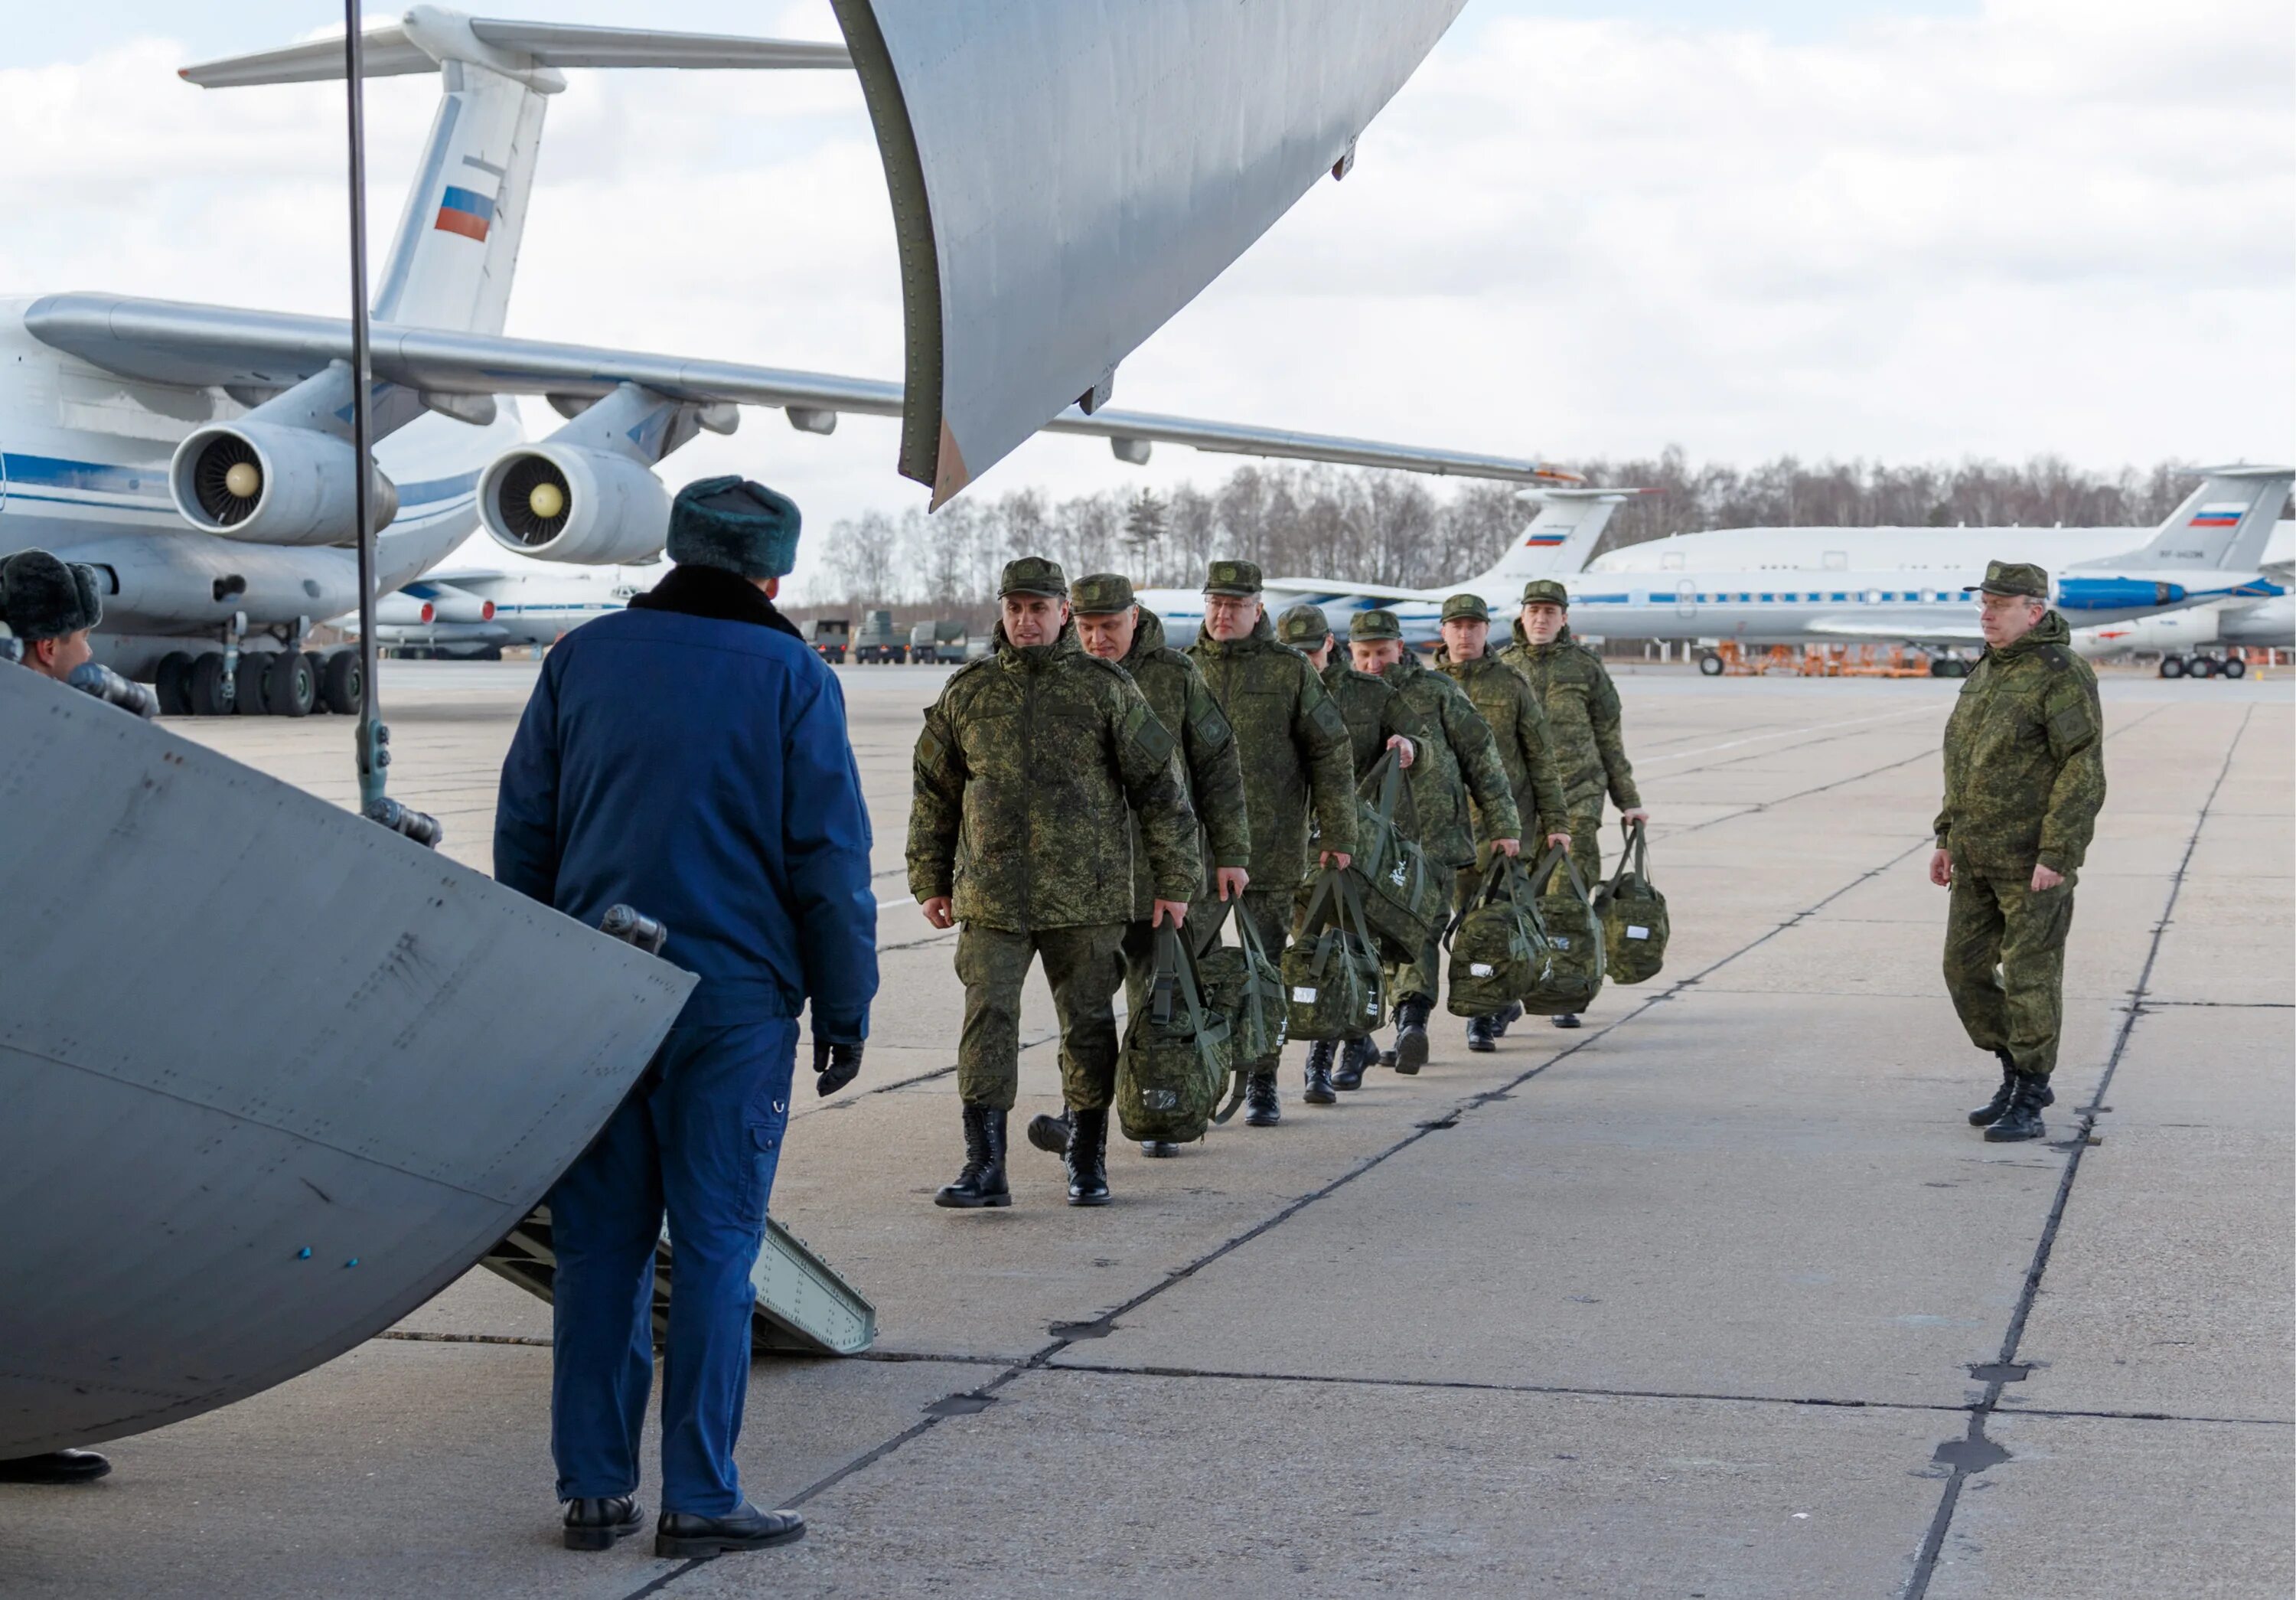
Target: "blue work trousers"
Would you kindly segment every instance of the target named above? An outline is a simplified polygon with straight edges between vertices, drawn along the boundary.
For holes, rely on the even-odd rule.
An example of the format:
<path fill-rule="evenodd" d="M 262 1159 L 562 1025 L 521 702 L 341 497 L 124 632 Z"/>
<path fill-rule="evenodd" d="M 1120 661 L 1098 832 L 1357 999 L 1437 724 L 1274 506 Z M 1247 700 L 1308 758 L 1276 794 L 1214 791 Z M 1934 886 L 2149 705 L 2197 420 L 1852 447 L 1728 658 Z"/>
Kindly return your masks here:
<path fill-rule="evenodd" d="M 733 1454 L 742 1424 L 750 1363 L 751 1277 L 787 1119 L 797 1034 L 795 1021 L 777 1020 L 726 1026 L 673 1028 L 641 1079 L 594 1142 L 548 1194 L 555 1254 L 553 1445 L 560 1500 L 629 1495 L 638 1487 L 640 1440 L 652 1378 L 652 1296 L 655 1248 L 666 1209 L 672 1251 L 672 1289 L 662 1381 L 662 1505 L 665 1511 L 723 1516 L 744 1503 Z"/>

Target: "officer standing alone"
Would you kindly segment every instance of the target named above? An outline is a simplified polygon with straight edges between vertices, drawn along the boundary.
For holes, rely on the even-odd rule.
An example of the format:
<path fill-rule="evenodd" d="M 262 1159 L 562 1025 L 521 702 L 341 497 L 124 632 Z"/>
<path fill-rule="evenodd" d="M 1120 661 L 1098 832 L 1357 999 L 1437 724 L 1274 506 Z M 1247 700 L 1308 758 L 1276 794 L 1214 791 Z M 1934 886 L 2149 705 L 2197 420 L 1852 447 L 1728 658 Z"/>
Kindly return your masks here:
<path fill-rule="evenodd" d="M 1951 891 L 1943 966 L 1948 993 L 1972 1044 L 1999 1059 L 2003 1079 L 1990 1100 L 1967 1115 L 1991 1143 L 2040 1138 L 2062 1030 L 2063 951 L 2072 916 L 2075 882 L 2105 795 L 2101 708 L 2095 672 L 2070 647 L 2070 628 L 2047 603 L 2048 575 L 2036 565 L 1994 562 L 1980 588 L 1984 651 L 1957 695 L 1944 738 L 1945 800 L 1937 819 L 1930 879 Z"/>
<path fill-rule="evenodd" d="M 652 591 L 569 634 L 548 653 L 502 773 L 494 844 L 497 880 L 593 926 L 611 906 L 626 903 L 668 926 L 668 958 L 701 979 L 644 1074 L 591 1145 L 548 1193 L 555 1254 L 552 1440 L 569 1547 L 602 1550 L 640 1529 L 638 1447 L 653 1374 L 650 1299 L 665 1210 L 676 1267 L 662 1378 L 662 1497 L 656 1555 L 700 1557 L 783 1543 L 804 1532 L 798 1513 L 758 1510 L 744 1500 L 734 1460 L 750 1366 L 751 1280 L 790 1105 L 800 1011 L 810 1001 L 816 1091 L 827 1095 L 857 1073 L 877 976 L 868 823 L 837 680 L 770 600 L 795 558 L 799 509 L 775 491 L 728 476 L 691 484 L 673 503 L 666 547 L 675 567 Z"/>
<path fill-rule="evenodd" d="M 1020 1002 L 1029 964 L 1041 958 L 1060 1019 L 1063 1097 L 1073 1124 L 1067 1144 L 1070 1204 L 1106 1205 L 1105 1145 L 1119 1046 L 1112 1007 L 1135 894 L 1132 817 L 1136 812 L 1152 891 L 1150 924 L 1181 927 L 1205 880 L 1195 820 L 1169 734 L 1125 670 L 1081 649 L 1061 567 L 1047 559 L 1026 556 L 1004 566 L 993 653 L 957 669 L 926 714 L 914 758 L 914 801 L 906 851 L 910 885 L 926 920 L 939 929 L 962 923 L 955 964 L 966 990 L 957 1079 L 967 1159 L 958 1177 L 937 1192 L 935 1203 L 955 1210 L 1009 1206 L 1005 1128 L 1018 1094 Z"/>

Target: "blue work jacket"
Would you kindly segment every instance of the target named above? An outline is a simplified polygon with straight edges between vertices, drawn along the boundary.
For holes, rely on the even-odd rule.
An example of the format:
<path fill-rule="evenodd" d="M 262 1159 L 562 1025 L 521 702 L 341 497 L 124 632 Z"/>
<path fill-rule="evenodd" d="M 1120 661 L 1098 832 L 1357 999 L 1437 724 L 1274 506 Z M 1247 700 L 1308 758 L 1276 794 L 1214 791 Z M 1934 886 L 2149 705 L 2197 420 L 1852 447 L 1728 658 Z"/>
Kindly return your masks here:
<path fill-rule="evenodd" d="M 623 902 L 668 926 L 667 959 L 702 979 L 678 1019 L 682 1027 L 796 1017 L 809 999 L 816 1038 L 862 1040 L 878 980 L 869 825 L 836 677 L 756 588 L 733 574 L 684 565 L 628 609 L 578 627 L 550 651 L 502 772 L 496 814 L 494 868 L 497 880 L 594 927 L 608 907 Z"/>

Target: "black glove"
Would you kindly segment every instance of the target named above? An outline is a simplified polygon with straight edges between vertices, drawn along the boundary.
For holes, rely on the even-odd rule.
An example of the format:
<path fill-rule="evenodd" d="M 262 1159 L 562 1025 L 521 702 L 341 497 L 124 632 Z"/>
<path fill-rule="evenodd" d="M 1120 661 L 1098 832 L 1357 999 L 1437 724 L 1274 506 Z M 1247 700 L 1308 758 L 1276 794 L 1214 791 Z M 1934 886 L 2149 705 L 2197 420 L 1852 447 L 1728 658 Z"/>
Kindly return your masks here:
<path fill-rule="evenodd" d="M 816 1037 L 814 1041 L 814 1069 L 817 1075 L 817 1094 L 824 1097 L 850 1084 L 860 1071 L 864 1050 L 863 1043 L 857 1041 L 832 1041 Z"/>

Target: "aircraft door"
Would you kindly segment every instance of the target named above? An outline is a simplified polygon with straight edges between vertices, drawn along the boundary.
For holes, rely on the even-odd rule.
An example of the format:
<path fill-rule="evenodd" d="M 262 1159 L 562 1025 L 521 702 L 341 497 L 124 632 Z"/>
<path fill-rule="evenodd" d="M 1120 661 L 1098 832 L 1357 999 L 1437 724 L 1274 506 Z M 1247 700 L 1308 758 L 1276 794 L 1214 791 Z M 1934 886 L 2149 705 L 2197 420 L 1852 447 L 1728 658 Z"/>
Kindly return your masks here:
<path fill-rule="evenodd" d="M 1697 610 L 1695 584 L 1689 580 L 1683 580 L 1677 584 L 1676 594 L 1676 606 L 1677 617 L 1686 619 L 1694 618 Z"/>

